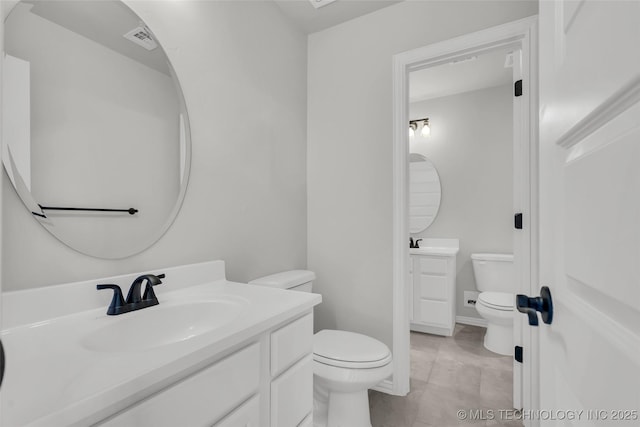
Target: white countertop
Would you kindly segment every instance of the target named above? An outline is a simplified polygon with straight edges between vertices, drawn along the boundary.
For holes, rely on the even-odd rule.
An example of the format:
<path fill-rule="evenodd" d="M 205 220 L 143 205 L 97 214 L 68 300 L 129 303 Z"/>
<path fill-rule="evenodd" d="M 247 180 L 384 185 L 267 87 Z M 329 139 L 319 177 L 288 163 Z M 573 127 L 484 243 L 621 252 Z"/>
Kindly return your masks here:
<path fill-rule="evenodd" d="M 213 277 L 211 281 L 187 286 L 164 284 L 155 288 L 160 305 L 118 316 L 105 315 L 108 302 L 103 306 L 48 319 L 42 319 L 29 323 L 21 322 L 8 329 L 1 332 L 5 349 L 7 369 L 2 387 L 2 426 L 76 426 L 92 424 L 165 387 L 175 381 L 210 364 L 222 352 L 290 318 L 303 313 L 320 303 L 321 295 L 297 292 L 230 282 L 223 277 Z M 101 326 L 107 325 L 122 316 L 133 316 L 145 310 L 158 310 L 165 304 L 188 301 L 203 301 L 223 297 L 243 300 L 242 313 L 229 323 L 206 333 L 171 344 L 139 351 L 111 352 L 92 351 L 81 345 L 81 338 Z M 14 293 L 7 298 L 3 298 L 3 305 L 25 298 L 22 293 Z M 66 295 L 73 294 L 71 290 L 87 284 L 64 285 L 59 293 Z M 168 282 L 177 275 L 170 269 L 166 269 Z M 110 300 L 111 292 L 101 291 L 101 299 Z M 112 279 L 92 280 L 94 293 L 96 285 Z M 38 292 L 28 291 L 30 299 L 36 297 Z M 219 261 L 214 266 L 220 271 Z M 194 266 L 202 269 L 203 263 Z M 79 301 L 78 307 L 87 302 Z"/>
<path fill-rule="evenodd" d="M 425 255 L 446 256 L 455 256 L 459 252 L 459 248 L 437 247 L 433 247 L 429 246 L 431 247 L 410 248 L 409 252 L 411 256 L 412 255 Z"/>
<path fill-rule="evenodd" d="M 419 242 L 419 248 L 409 248 L 409 255 L 421 255 L 444 256 L 455 256 L 459 251 L 459 239 L 446 239 L 426 238 Z"/>

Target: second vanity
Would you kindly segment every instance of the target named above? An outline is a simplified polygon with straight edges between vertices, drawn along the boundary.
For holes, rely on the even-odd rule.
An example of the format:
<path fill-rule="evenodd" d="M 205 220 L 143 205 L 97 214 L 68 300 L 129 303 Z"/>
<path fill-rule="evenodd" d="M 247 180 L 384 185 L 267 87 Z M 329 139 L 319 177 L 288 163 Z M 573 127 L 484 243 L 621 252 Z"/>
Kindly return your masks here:
<path fill-rule="evenodd" d="M 410 248 L 410 280 L 409 291 L 411 304 L 410 315 L 410 328 L 415 331 L 448 336 L 452 336 L 455 325 L 456 309 L 456 256 L 459 250 L 459 239 L 421 239 L 420 248 Z"/>
<path fill-rule="evenodd" d="M 3 339 L 7 360 L 7 368 L 2 386 L 2 426 L 179 426 L 312 426 L 312 369 L 313 309 L 322 299 L 317 294 L 295 292 L 230 282 L 225 279 L 224 262 L 214 261 L 150 272 L 167 276 L 156 290 L 160 305 L 116 316 L 105 315 L 111 294 L 95 291 L 97 283 L 115 283 L 125 289 L 137 274 L 3 294 Z"/>

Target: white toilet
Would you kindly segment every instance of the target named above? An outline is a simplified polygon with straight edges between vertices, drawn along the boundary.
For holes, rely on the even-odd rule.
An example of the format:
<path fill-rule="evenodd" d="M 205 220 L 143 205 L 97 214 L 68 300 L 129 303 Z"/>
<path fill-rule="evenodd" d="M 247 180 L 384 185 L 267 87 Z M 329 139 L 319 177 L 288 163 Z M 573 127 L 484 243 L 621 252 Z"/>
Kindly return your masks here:
<path fill-rule="evenodd" d="M 478 253 L 471 256 L 477 288 L 480 292 L 475 305 L 478 312 L 488 323 L 484 341 L 484 347 L 493 352 L 504 355 L 512 355 L 514 350 L 513 343 L 513 322 L 515 306 L 515 274 L 512 254 L 502 254 Z"/>
<path fill-rule="evenodd" d="M 352 332 L 333 330 L 322 330 L 314 335 L 313 350 L 314 398 L 313 423 L 314 427 L 371 427 L 368 397 L 368 390 L 392 374 L 392 356 L 388 346 L 368 336 Z M 248 283 L 298 291 L 311 292 L 315 273 L 305 270 L 292 270 L 256 279 Z"/>

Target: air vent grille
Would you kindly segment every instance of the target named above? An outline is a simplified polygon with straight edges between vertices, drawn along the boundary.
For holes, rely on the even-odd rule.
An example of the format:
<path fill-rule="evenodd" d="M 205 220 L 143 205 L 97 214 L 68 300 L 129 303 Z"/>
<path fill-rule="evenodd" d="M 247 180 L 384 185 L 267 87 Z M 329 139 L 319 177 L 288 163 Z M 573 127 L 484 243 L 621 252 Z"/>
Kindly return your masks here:
<path fill-rule="evenodd" d="M 317 9 L 325 6 L 337 0 L 309 0 L 312 5 Z"/>
<path fill-rule="evenodd" d="M 155 49 L 158 46 L 148 28 L 144 26 L 140 26 L 126 33 L 123 37 L 150 51 Z"/>

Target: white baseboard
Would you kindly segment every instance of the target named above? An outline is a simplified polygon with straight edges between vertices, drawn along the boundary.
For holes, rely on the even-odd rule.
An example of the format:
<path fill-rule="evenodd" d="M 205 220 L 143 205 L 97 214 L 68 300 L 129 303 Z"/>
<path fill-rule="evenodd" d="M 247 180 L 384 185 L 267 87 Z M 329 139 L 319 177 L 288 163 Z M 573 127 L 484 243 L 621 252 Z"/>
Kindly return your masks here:
<path fill-rule="evenodd" d="M 393 389 L 393 382 L 389 379 L 385 379 L 380 383 L 376 386 L 371 389 L 384 393 L 393 395 L 394 394 Z"/>
<path fill-rule="evenodd" d="M 483 327 L 487 328 L 487 323 L 486 319 L 472 317 L 460 316 L 456 316 L 456 323 L 475 326 Z"/>

